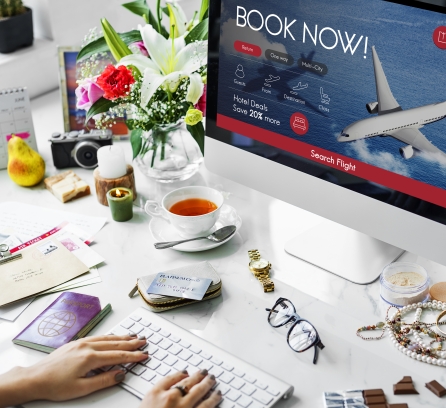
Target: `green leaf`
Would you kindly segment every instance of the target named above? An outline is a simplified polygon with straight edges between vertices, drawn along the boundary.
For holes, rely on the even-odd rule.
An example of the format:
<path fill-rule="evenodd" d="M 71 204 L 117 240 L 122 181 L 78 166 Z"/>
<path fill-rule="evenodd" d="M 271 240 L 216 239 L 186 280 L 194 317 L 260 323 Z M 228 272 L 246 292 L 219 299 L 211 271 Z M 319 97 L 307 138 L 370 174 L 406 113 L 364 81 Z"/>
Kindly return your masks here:
<path fill-rule="evenodd" d="M 206 40 L 208 37 L 208 19 L 206 18 L 194 27 L 188 34 L 185 38 L 186 45 L 187 44 L 188 44 L 198 40 L 199 41 Z"/>
<path fill-rule="evenodd" d="M 102 97 L 98 100 L 91 106 L 86 115 L 85 123 L 86 123 L 95 115 L 109 111 L 112 107 L 116 105 L 117 104 L 113 101 L 112 101 Z"/>
<path fill-rule="evenodd" d="M 200 22 L 207 18 L 208 14 L 209 4 L 209 0 L 202 0 L 199 15 L 199 20 Z"/>
<path fill-rule="evenodd" d="M 141 139 L 142 133 L 142 129 L 133 129 L 131 133 L 130 140 L 132 148 L 133 154 L 133 160 L 137 157 L 141 150 L 142 144 L 142 137 Z"/>
<path fill-rule="evenodd" d="M 167 6 L 166 7 L 162 7 L 161 10 L 169 17 L 170 17 L 169 10 Z"/>
<path fill-rule="evenodd" d="M 203 124 L 202 122 L 198 122 L 197 124 L 193 126 L 187 125 L 187 129 L 190 133 L 199 146 L 200 149 L 204 157 L 204 138 L 205 134 Z"/>
<path fill-rule="evenodd" d="M 124 57 L 132 54 L 126 43 L 121 39 L 107 19 L 103 18 L 102 17 L 101 22 L 102 28 L 106 42 L 114 58 L 118 62 Z"/>
<path fill-rule="evenodd" d="M 88 44 L 80 50 L 77 56 L 77 62 L 92 55 L 96 53 L 103 52 L 109 52 L 110 50 L 106 42 L 104 37 L 101 37 L 96 40 Z M 135 42 L 143 40 L 139 31 L 140 30 L 133 30 L 128 32 L 118 34 L 125 44 L 126 43 L 128 45 Z"/>
<path fill-rule="evenodd" d="M 123 7 L 127 9 L 133 13 L 142 17 L 145 14 L 147 16 L 149 15 L 150 11 L 149 7 L 147 5 L 146 0 L 137 0 L 131 2 L 122 4 Z"/>

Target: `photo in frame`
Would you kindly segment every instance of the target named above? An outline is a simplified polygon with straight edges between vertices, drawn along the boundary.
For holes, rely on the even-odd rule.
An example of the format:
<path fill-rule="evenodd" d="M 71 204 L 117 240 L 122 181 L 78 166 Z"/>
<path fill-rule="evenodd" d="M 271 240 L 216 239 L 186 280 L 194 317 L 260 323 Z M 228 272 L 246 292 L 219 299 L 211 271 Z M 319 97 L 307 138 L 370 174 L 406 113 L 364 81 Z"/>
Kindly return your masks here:
<path fill-rule="evenodd" d="M 90 119 L 85 125 L 86 111 L 81 109 L 76 109 L 76 100 L 75 89 L 78 87 L 77 80 L 80 76 L 81 63 L 76 64 L 76 60 L 80 47 L 60 46 L 58 50 L 60 90 L 63 112 L 64 124 L 64 131 L 67 132 L 77 130 L 88 130 L 96 128 L 94 119 Z M 115 123 L 111 128 L 114 139 L 129 139 L 129 130 L 125 123 L 124 118 L 117 118 Z M 108 53 L 98 57 L 98 66 L 103 68 L 112 62 L 112 56 Z"/>

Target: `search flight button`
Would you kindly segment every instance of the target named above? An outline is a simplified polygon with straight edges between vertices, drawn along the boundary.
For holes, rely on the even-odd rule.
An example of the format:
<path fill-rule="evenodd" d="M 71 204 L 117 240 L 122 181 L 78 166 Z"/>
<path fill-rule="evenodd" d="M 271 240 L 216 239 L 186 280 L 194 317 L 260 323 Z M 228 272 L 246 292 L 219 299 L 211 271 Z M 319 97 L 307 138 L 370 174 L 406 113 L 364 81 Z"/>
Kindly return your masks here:
<path fill-rule="evenodd" d="M 255 45 L 246 42 L 238 41 L 238 40 L 234 42 L 234 47 L 236 51 L 250 55 L 257 57 L 261 56 L 262 52 L 261 48 L 259 46 Z"/>

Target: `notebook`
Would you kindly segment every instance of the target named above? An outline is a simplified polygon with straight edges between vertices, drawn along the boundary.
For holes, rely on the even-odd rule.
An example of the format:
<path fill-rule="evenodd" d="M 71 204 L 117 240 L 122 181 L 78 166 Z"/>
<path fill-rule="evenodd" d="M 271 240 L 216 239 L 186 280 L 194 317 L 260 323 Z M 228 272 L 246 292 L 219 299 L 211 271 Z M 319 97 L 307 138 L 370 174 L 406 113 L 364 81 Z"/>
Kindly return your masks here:
<path fill-rule="evenodd" d="M 97 297 L 73 292 L 64 292 L 20 333 L 13 339 L 13 343 L 41 351 L 49 353 L 67 343 L 85 337 L 111 310 L 111 305 L 107 304 L 101 311 L 100 301 Z"/>
<path fill-rule="evenodd" d="M 21 138 L 33 149 L 37 152 L 37 146 L 32 119 L 29 96 L 26 88 L 19 88 L 15 89 L 8 89 L 0 90 L 0 169 L 6 169 L 8 159 L 7 148 L 7 143 L 13 134 Z"/>

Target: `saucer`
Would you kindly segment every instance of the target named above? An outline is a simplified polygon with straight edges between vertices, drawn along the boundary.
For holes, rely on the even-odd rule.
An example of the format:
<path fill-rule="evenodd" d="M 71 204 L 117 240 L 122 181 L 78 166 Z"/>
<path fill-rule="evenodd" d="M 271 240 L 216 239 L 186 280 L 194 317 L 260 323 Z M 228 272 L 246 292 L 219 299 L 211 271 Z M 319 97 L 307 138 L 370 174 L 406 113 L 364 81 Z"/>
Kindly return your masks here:
<path fill-rule="evenodd" d="M 163 218 L 159 217 L 152 217 L 149 226 L 152 235 L 156 242 L 176 241 L 186 239 L 179 234 L 179 233 L 170 223 Z M 219 217 L 216 223 L 212 228 L 209 233 L 210 234 L 216 230 L 229 225 L 236 225 L 236 232 L 238 231 L 242 224 L 242 220 L 234 208 L 226 204 L 224 204 L 221 209 Z M 218 243 L 205 239 L 180 244 L 171 248 L 172 249 L 185 252 L 198 252 L 212 249 L 222 245 L 234 237 L 236 233 L 235 233 L 225 240 Z"/>

